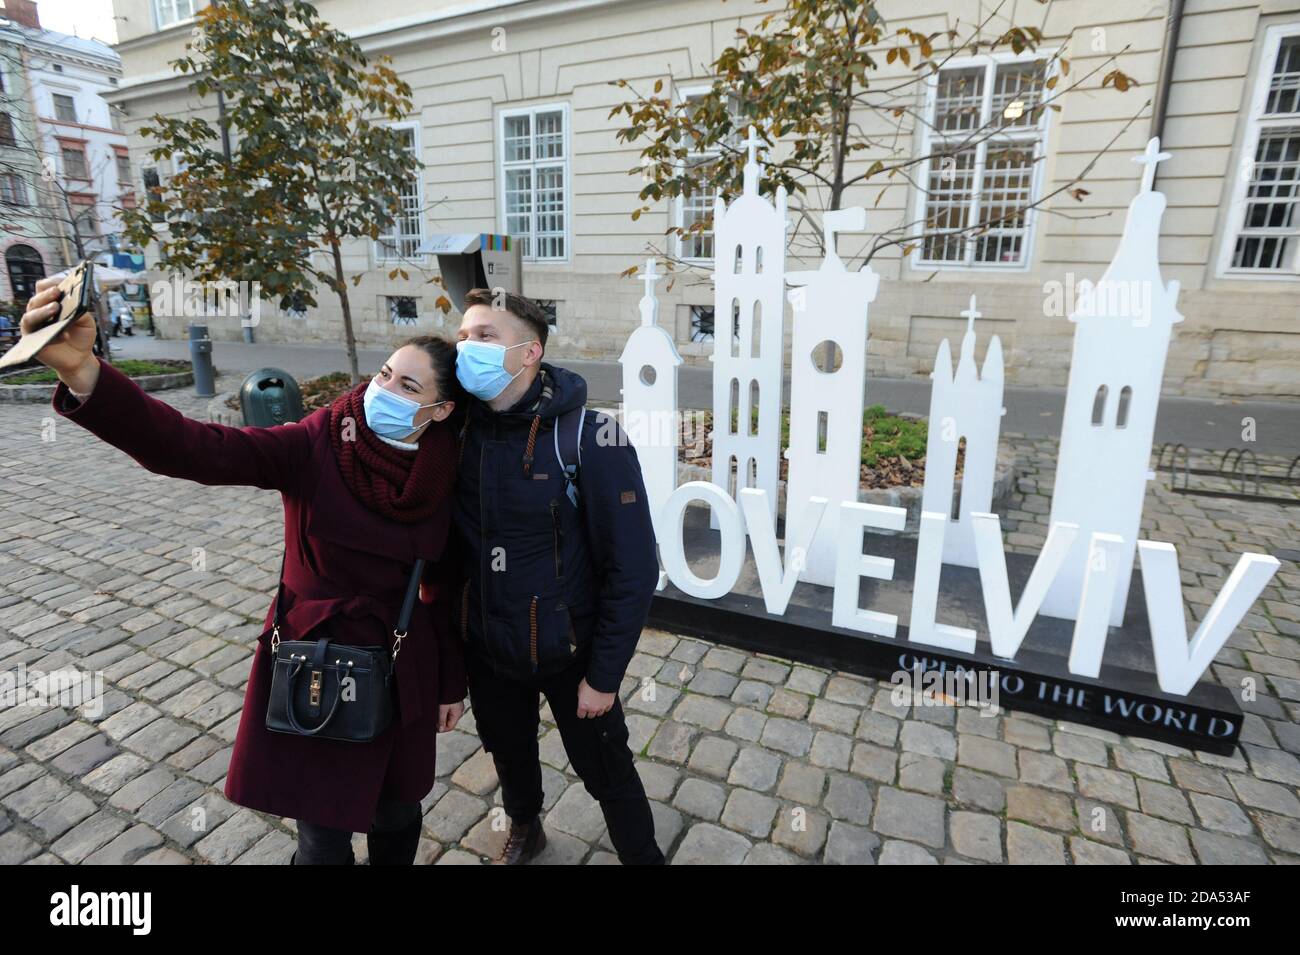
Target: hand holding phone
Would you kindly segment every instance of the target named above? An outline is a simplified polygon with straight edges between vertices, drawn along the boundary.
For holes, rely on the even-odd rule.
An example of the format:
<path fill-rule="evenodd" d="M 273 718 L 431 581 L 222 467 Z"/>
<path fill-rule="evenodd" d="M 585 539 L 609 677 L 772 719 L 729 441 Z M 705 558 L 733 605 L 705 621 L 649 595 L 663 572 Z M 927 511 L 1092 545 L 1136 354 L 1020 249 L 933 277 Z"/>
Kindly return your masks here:
<path fill-rule="evenodd" d="M 0 368 L 21 364 L 34 358 L 54 370 L 71 387 L 84 393 L 98 376 L 98 362 L 92 353 L 97 331 L 93 310 L 93 263 L 86 261 L 61 281 L 54 278 L 43 279 L 37 283 L 37 292 L 29 302 L 20 324 L 22 336 L 17 344 L 0 359 Z"/>

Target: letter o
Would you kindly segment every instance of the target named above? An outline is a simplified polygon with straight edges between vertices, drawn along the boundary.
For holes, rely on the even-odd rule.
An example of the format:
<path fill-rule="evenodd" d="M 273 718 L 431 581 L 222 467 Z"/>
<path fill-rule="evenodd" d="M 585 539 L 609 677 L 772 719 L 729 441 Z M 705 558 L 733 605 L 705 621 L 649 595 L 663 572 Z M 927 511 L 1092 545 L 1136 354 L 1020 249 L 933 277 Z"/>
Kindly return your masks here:
<path fill-rule="evenodd" d="M 691 481 L 680 485 L 666 500 L 661 511 L 661 526 L 668 531 L 660 543 L 664 568 L 673 584 L 684 593 L 702 599 L 715 599 L 729 593 L 737 582 L 745 558 L 745 542 L 744 529 L 739 508 L 735 501 L 716 485 L 706 481 Z M 709 504 L 718 520 L 721 542 L 719 568 L 714 578 L 707 580 L 700 578 L 691 570 L 684 553 L 683 527 L 686 506 L 693 500 Z"/>

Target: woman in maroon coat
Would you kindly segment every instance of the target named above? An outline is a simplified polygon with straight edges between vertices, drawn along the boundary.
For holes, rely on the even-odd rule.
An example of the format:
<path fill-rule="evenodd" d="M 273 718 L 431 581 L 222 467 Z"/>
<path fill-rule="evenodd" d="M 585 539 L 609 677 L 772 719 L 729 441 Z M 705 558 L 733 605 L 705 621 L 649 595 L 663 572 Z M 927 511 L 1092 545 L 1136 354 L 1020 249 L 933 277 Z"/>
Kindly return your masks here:
<path fill-rule="evenodd" d="M 297 864 L 352 863 L 351 833 L 366 831 L 371 863 L 412 863 L 421 829 L 420 802 L 435 782 L 436 733 L 451 730 L 462 715 L 465 690 L 461 637 L 452 624 L 452 554 L 447 551 L 457 450 L 449 418 L 458 394 L 453 346 L 431 335 L 412 340 L 394 352 L 375 378 L 293 425 L 236 428 L 194 421 L 145 393 L 121 373 L 92 354 L 94 319 L 85 315 L 37 356 L 61 378 L 53 398 L 55 410 L 128 454 L 150 471 L 210 485 L 249 485 L 281 492 L 285 512 L 283 640 L 315 639 L 312 629 L 326 620 L 338 644 L 389 645 L 415 559 L 427 561 L 421 589 L 395 668 L 399 707 L 391 725 L 372 742 L 348 742 L 269 731 L 265 724 L 271 673 L 271 607 L 258 640 L 225 787 L 226 797 L 249 808 L 298 820 Z M 58 309 L 59 290 L 50 278 L 40 283 L 21 324 L 24 334 L 45 323 Z"/>

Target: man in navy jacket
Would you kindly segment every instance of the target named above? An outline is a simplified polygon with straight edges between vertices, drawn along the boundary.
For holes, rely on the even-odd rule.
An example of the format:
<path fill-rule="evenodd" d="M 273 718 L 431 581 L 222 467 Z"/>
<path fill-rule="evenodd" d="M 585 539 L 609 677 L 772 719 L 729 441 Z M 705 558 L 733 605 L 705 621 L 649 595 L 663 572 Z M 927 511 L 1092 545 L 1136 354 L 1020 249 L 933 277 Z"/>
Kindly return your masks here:
<path fill-rule="evenodd" d="M 526 862 L 546 844 L 540 820 L 543 796 L 538 746 L 539 694 L 545 694 L 571 764 L 605 815 L 611 841 L 624 864 L 661 864 L 649 804 L 634 764 L 618 692 L 650 607 L 658 576 L 654 534 L 636 452 L 611 417 L 585 411 L 586 383 L 580 376 L 542 361 L 548 328 L 543 312 L 533 301 L 499 290 L 476 289 L 467 294 L 458 340 L 457 378 L 472 396 L 461 433 L 455 521 L 465 553 L 460 625 L 468 645 L 466 662 L 473 713 L 483 745 L 493 756 L 511 826 L 502 859 L 507 865 Z"/>

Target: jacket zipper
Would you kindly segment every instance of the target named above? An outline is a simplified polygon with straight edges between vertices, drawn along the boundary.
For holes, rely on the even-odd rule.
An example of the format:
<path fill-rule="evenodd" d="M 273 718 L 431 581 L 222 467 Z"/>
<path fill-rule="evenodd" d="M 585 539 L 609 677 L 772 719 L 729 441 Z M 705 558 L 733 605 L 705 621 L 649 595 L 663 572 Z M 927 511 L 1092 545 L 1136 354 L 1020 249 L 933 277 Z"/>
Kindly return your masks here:
<path fill-rule="evenodd" d="M 564 574 L 562 556 L 562 533 L 560 523 L 559 503 L 553 498 L 550 502 L 550 509 L 553 526 L 553 530 L 555 565 L 556 578 L 562 578 Z"/>

